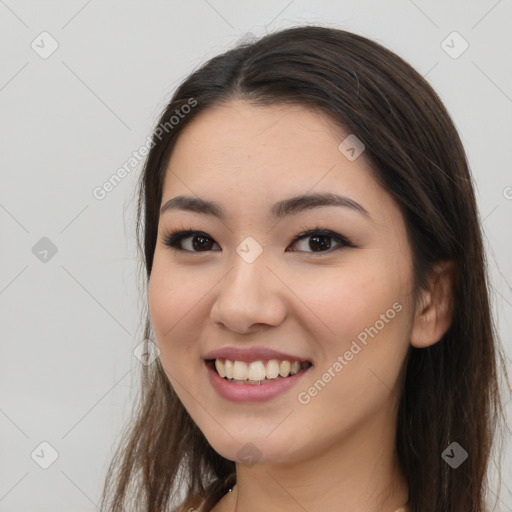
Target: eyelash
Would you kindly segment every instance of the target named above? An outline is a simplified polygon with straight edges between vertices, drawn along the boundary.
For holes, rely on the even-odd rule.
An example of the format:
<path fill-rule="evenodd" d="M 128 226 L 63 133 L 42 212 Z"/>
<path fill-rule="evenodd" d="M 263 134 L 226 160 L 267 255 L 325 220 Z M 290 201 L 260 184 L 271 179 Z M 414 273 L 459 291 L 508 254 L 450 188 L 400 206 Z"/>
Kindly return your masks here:
<path fill-rule="evenodd" d="M 317 227 L 298 234 L 294 238 L 291 243 L 291 246 L 303 238 L 311 237 L 314 235 L 319 235 L 331 238 L 340 243 L 340 245 L 325 251 L 290 251 L 293 252 L 304 252 L 312 254 L 327 254 L 344 247 L 355 247 L 349 239 L 331 230 L 330 230 Z M 175 251 L 193 253 L 209 252 L 212 250 L 200 251 L 193 251 L 182 249 L 176 246 L 185 238 L 187 238 L 191 235 L 199 235 L 214 240 L 212 237 L 201 231 L 194 230 L 191 228 L 187 228 L 181 227 L 169 233 L 163 240 L 163 244 L 169 247 Z"/>

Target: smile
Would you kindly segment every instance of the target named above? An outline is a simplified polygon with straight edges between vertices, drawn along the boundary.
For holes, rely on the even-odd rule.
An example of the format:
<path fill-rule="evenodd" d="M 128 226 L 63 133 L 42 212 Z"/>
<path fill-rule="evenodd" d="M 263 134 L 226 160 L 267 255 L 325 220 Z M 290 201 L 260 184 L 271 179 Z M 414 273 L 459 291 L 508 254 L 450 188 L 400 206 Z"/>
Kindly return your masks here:
<path fill-rule="evenodd" d="M 222 378 L 226 378 L 229 382 L 255 384 L 266 383 L 288 377 L 294 375 L 312 365 L 307 361 L 295 361 L 291 362 L 287 360 L 280 361 L 276 359 L 253 361 L 249 363 L 243 361 L 224 359 L 219 358 L 215 360 L 215 368 L 217 372 Z"/>
<path fill-rule="evenodd" d="M 261 360 L 248 363 L 241 361 L 234 361 L 226 359 L 205 360 L 210 382 L 219 395 L 226 399 L 236 402 L 257 402 L 270 399 L 287 390 L 294 385 L 313 367 L 309 361 L 292 361 L 271 359 L 267 361 Z"/>

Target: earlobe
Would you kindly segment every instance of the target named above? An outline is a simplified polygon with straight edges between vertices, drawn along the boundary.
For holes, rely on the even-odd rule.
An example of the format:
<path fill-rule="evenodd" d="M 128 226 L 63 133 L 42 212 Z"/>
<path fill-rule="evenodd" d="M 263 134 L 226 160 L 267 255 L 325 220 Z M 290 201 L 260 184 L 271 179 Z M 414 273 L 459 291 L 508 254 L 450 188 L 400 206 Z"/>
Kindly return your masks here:
<path fill-rule="evenodd" d="M 447 261 L 436 264 L 431 274 L 429 281 L 429 290 L 422 290 L 422 295 L 417 306 L 411 336 L 411 344 L 417 348 L 424 348 L 438 342 L 450 327 L 453 315 L 453 298 L 454 288 L 455 266 L 452 261 Z"/>

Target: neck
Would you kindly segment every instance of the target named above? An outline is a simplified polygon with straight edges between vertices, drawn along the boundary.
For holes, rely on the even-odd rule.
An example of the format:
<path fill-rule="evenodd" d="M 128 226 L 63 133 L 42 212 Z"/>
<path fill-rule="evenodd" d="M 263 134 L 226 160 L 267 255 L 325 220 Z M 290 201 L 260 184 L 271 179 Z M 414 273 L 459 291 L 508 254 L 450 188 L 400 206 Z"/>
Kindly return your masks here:
<path fill-rule="evenodd" d="M 399 468 L 395 450 L 395 426 L 382 430 L 382 418 L 374 418 L 374 422 L 368 422 L 355 428 L 350 435 L 345 434 L 336 442 L 331 442 L 322 450 L 315 450 L 314 455 L 296 462 L 281 463 L 249 466 L 237 463 L 237 484 L 231 493 L 229 510 L 234 512 L 273 511 L 290 512 L 302 509 L 310 511 L 319 510 L 334 510 L 342 512 L 394 512 L 408 502 L 407 484 Z"/>

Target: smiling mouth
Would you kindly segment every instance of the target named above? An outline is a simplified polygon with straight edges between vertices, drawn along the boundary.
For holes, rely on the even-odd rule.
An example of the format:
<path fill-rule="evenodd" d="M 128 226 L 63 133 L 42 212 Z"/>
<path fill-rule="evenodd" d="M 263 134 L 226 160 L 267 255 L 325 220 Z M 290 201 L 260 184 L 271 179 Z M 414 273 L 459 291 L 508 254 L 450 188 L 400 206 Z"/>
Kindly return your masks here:
<path fill-rule="evenodd" d="M 262 385 L 289 378 L 308 370 L 313 364 L 308 361 L 296 361 L 292 362 L 284 360 L 282 361 L 275 360 L 261 361 L 255 361 L 248 363 L 241 361 L 234 361 L 223 359 L 211 359 L 206 361 L 206 365 L 218 374 L 222 378 L 231 383 L 249 385 Z"/>

